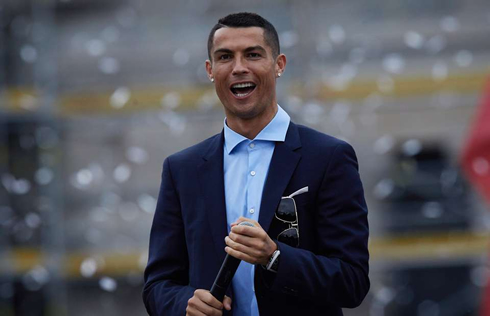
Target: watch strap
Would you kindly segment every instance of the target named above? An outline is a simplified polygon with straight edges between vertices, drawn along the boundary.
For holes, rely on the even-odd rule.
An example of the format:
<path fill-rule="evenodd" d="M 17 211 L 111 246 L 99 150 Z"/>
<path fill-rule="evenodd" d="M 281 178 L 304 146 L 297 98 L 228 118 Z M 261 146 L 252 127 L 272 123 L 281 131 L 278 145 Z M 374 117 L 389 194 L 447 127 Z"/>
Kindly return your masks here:
<path fill-rule="evenodd" d="M 275 272 L 277 273 L 279 261 L 280 251 L 278 248 L 277 250 L 275 250 L 270 259 L 266 267 L 267 270 L 270 271 Z"/>

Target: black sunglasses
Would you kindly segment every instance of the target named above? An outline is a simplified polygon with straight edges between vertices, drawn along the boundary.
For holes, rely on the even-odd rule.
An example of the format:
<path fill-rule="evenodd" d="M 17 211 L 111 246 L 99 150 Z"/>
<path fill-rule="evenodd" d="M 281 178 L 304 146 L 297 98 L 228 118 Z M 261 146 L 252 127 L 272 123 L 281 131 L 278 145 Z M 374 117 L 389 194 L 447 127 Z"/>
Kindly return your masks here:
<path fill-rule="evenodd" d="M 277 237 L 277 240 L 286 244 L 293 247 L 297 247 L 299 244 L 299 232 L 297 210 L 296 206 L 295 201 L 292 197 L 282 197 L 278 207 L 274 216 L 279 220 L 289 225 L 290 227 L 281 232 Z"/>

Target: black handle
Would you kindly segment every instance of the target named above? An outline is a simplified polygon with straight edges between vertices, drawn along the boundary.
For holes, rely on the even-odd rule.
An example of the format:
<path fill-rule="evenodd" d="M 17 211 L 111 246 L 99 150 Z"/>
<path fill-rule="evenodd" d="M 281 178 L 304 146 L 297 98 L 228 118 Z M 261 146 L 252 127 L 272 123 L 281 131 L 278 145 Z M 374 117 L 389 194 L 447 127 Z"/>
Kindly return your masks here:
<path fill-rule="evenodd" d="M 231 283 L 233 277 L 241 261 L 238 259 L 231 256 L 227 254 L 224 260 L 210 291 L 213 296 L 221 302 L 222 302 L 227 289 Z M 245 221 L 238 224 L 244 226 L 249 226 L 253 227 L 254 225 L 249 222 Z"/>
<path fill-rule="evenodd" d="M 214 283 L 210 291 L 213 296 L 221 302 L 223 302 L 224 297 L 226 292 L 226 288 L 221 287 L 215 283 Z"/>
<path fill-rule="evenodd" d="M 211 289 L 210 293 L 222 303 L 224 296 L 241 261 L 240 260 L 229 255 L 228 254 L 225 258 Z"/>

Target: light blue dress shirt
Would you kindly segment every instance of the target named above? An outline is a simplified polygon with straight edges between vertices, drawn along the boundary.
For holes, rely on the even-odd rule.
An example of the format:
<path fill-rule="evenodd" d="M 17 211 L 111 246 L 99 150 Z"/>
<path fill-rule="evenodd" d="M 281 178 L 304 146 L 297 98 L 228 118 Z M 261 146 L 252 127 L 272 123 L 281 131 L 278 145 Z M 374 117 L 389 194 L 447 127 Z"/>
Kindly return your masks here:
<path fill-rule="evenodd" d="M 276 141 L 284 142 L 290 121 L 290 116 L 278 105 L 278 111 L 269 124 L 252 140 L 248 139 L 229 128 L 226 123 L 226 118 L 224 125 L 224 170 L 226 213 L 229 233 L 231 224 L 241 216 L 258 221 L 262 194 L 270 163 L 274 150 Z M 254 288 L 254 265 L 242 261 L 233 279 L 232 284 L 234 295 L 232 305 L 233 315 L 238 316 L 258 316 L 259 314 Z"/>

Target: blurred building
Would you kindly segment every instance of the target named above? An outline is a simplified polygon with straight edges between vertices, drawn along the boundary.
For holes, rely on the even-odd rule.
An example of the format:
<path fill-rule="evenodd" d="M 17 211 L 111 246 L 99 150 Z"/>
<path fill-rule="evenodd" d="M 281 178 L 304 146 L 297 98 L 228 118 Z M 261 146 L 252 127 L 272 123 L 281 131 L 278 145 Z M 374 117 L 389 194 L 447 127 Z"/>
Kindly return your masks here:
<path fill-rule="evenodd" d="M 345 311 L 346 315 L 398 315 L 442 316 L 477 315 L 482 290 L 487 278 L 487 256 L 490 219 L 485 206 L 460 175 L 458 159 L 484 83 L 489 74 L 490 48 L 490 6 L 487 0 L 343 1 L 258 1 L 188 0 L 180 1 L 98 0 L 2 0 L 0 10 L 0 315 L 146 315 L 141 298 L 142 274 L 147 258 L 148 237 L 160 182 L 161 163 L 166 156 L 221 131 L 224 115 L 212 86 L 207 80 L 204 65 L 208 32 L 220 17 L 235 11 L 255 11 L 270 20 L 279 30 L 282 50 L 289 60 L 278 87 L 279 102 L 295 121 L 349 141 L 356 150 L 369 207 L 372 290 L 360 308 Z"/>

